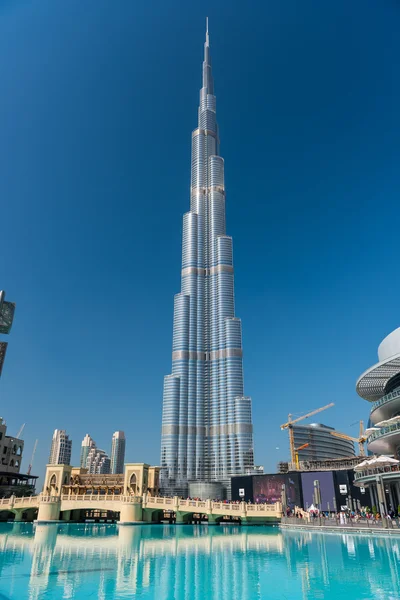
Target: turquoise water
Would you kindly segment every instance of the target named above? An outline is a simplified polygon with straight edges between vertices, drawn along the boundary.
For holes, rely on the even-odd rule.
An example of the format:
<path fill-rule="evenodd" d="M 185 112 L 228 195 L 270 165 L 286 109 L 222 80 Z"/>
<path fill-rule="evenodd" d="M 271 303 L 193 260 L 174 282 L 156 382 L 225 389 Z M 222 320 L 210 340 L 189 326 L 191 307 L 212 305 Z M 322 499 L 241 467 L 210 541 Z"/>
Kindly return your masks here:
<path fill-rule="evenodd" d="M 135 598 L 146 600 L 214 600 L 315 599 L 380 599 L 391 600 L 400 598 L 400 538 L 369 538 L 365 536 L 282 531 L 278 528 L 223 526 L 219 527 L 197 526 L 145 526 L 121 527 L 114 525 L 59 524 L 35 526 L 27 524 L 0 524 L 0 600 L 92 599 L 109 600 Z"/>

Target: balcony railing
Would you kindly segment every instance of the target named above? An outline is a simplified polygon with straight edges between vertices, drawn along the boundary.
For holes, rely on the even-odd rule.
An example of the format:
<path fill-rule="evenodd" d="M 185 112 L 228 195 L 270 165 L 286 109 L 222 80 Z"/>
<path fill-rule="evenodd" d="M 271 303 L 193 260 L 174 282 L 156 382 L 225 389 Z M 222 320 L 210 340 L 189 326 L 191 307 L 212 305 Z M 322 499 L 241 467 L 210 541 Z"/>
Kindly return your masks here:
<path fill-rule="evenodd" d="M 371 413 L 379 407 L 396 398 L 400 398 L 400 388 L 399 388 L 394 391 L 384 396 L 379 400 L 373 403 L 371 409 Z"/>
<path fill-rule="evenodd" d="M 376 439 L 400 430 L 400 422 L 394 424 L 384 427 L 383 427 L 378 431 L 372 432 L 372 433 L 367 439 L 367 444 L 369 444 Z"/>
<path fill-rule="evenodd" d="M 394 465 L 390 466 L 383 466 L 366 469 L 362 471 L 355 472 L 355 479 L 356 481 L 363 478 L 370 477 L 378 475 L 385 475 L 394 472 L 400 473 L 400 465 Z"/>

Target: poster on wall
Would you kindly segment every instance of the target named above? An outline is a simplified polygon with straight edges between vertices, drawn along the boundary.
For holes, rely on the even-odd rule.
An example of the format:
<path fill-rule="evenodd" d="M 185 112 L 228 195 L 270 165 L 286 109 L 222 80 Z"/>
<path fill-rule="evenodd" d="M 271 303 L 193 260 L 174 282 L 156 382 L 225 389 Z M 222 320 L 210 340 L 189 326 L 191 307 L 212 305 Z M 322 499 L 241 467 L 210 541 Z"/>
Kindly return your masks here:
<path fill-rule="evenodd" d="M 331 510 L 335 505 L 335 491 L 333 478 L 333 474 L 330 470 L 325 472 L 301 473 L 304 508 L 310 507 L 314 500 L 313 496 L 314 492 L 314 481 L 318 479 L 321 501 L 321 506 L 317 507 L 323 510 Z"/>
<path fill-rule="evenodd" d="M 288 507 L 294 508 L 295 505 L 300 506 L 301 502 L 300 491 L 300 482 L 297 474 L 273 474 L 271 475 L 258 475 L 253 478 L 253 495 L 255 503 L 273 504 L 276 502 L 280 502 L 282 497 L 282 486 L 285 485 L 286 499 Z"/>

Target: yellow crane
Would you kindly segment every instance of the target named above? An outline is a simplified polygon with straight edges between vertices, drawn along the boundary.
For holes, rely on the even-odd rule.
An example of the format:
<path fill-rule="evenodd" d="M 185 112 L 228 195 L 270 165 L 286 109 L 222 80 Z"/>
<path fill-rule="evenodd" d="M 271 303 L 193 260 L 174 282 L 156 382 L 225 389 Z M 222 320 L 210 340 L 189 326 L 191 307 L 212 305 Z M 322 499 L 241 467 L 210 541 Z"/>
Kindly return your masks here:
<path fill-rule="evenodd" d="M 330 432 L 333 436 L 343 439 L 349 440 L 358 443 L 359 447 L 359 456 L 366 457 L 365 449 L 364 445 L 366 441 L 366 437 L 364 435 L 364 428 L 363 421 L 360 421 L 359 437 L 357 438 L 349 436 L 345 434 L 334 431 Z"/>
<path fill-rule="evenodd" d="M 292 414 L 288 414 L 288 422 L 280 426 L 281 430 L 288 429 L 289 434 L 289 438 L 291 461 L 294 465 L 296 461 L 296 451 L 295 447 L 294 438 L 293 425 L 296 423 L 314 415 L 323 411 L 335 405 L 334 403 L 330 403 L 317 409 L 310 412 L 293 420 L 292 419 Z"/>
<path fill-rule="evenodd" d="M 298 470 L 300 465 L 299 464 L 299 451 L 303 449 L 304 449 L 310 445 L 309 443 L 305 443 L 297 448 L 295 448 L 295 457 L 296 469 Z"/>

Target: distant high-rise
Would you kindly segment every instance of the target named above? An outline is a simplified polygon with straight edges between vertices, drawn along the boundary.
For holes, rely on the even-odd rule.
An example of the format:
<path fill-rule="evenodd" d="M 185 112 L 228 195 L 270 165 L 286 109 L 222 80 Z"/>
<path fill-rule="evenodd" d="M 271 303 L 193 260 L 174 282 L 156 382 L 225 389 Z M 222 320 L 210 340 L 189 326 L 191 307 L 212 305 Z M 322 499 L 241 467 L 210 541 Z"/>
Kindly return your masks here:
<path fill-rule="evenodd" d="M 61 464 L 70 465 L 72 445 L 72 440 L 70 440 L 65 430 L 55 429 L 53 436 L 49 460 L 49 464 Z"/>
<path fill-rule="evenodd" d="M 124 472 L 125 448 L 126 441 L 125 436 L 123 431 L 116 431 L 113 435 L 112 439 L 111 462 L 111 474 L 120 474 Z"/>
<path fill-rule="evenodd" d="M 89 452 L 91 448 L 96 447 L 95 441 L 93 440 L 89 434 L 86 434 L 83 440 L 81 445 L 80 466 L 82 468 L 86 467 L 86 463 Z"/>
<path fill-rule="evenodd" d="M 231 476 L 243 474 L 254 465 L 251 398 L 244 396 L 242 362 L 242 332 L 240 319 L 235 317 L 234 300 L 234 274 L 232 252 L 232 238 L 226 235 L 224 161 L 219 152 L 219 132 L 216 120 L 216 102 L 211 66 L 209 36 L 207 26 L 203 66 L 203 83 L 201 88 L 197 127 L 192 134 L 192 148 L 190 200 L 190 211 L 183 216 L 183 230 L 181 290 L 174 298 L 172 373 L 164 378 L 161 450 L 161 487 L 165 494 L 187 494 L 189 482 L 223 482 L 229 488 Z"/>
<path fill-rule="evenodd" d="M 86 462 L 86 468 L 88 469 L 88 473 L 93 474 L 109 474 L 111 462 L 109 457 L 107 453 L 103 450 L 99 449 L 95 447 L 91 447 L 89 451 Z"/>

